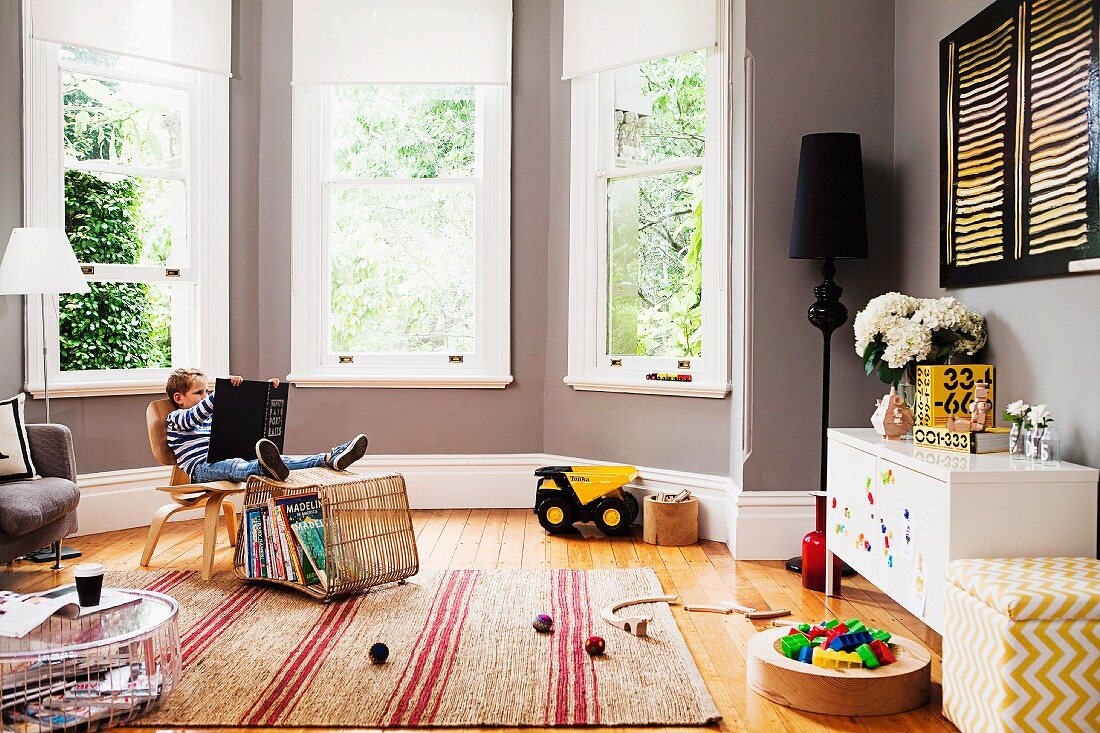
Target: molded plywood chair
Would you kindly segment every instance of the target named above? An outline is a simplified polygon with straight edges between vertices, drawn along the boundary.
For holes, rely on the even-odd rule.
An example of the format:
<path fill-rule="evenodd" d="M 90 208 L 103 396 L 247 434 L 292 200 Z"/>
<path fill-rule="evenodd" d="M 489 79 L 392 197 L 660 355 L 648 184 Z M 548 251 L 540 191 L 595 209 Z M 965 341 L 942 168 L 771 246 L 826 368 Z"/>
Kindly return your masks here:
<path fill-rule="evenodd" d="M 167 438 L 166 417 L 176 408 L 167 398 L 149 403 L 146 414 L 147 425 L 151 448 L 154 456 L 161 465 L 172 466 L 172 473 L 169 486 L 156 488 L 171 495 L 173 502 L 160 507 L 153 517 L 141 561 L 142 567 L 149 564 L 164 524 L 170 516 L 180 511 L 205 507 L 204 532 L 202 564 L 202 577 L 205 581 L 211 577 L 214 557 L 214 548 L 219 514 L 224 513 L 230 544 L 235 546 L 237 535 L 237 518 L 234 505 L 228 500 L 228 495 L 244 492 L 244 484 L 231 481 L 221 481 L 193 484 L 187 474 L 176 465 L 175 457 L 168 445 Z"/>

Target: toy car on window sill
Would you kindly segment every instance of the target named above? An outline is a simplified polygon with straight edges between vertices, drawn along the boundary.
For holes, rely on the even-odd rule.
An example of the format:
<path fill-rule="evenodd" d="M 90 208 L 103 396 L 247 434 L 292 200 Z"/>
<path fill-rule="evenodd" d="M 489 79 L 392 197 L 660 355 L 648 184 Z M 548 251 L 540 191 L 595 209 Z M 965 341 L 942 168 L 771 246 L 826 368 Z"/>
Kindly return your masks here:
<path fill-rule="evenodd" d="M 594 522 L 604 535 L 623 535 L 640 512 L 638 500 L 624 489 L 625 485 L 638 477 L 636 466 L 615 466 L 547 466 L 534 471 L 539 478 L 533 510 L 544 529 L 553 534 L 568 532 L 576 522 Z"/>

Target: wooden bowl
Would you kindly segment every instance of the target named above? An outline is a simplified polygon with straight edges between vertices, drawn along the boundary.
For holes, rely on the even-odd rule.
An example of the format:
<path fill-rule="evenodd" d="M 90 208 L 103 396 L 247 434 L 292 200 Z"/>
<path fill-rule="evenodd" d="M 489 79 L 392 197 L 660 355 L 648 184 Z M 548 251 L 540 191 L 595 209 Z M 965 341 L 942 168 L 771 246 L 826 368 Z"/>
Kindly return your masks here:
<path fill-rule="evenodd" d="M 876 668 L 830 669 L 786 658 L 780 650 L 780 638 L 790 633 L 790 627 L 778 627 L 761 632 L 751 639 L 748 646 L 747 684 L 754 692 L 778 704 L 809 712 L 846 716 L 869 716 L 894 714 L 920 707 L 929 700 L 931 688 L 931 659 L 929 654 L 917 641 L 893 635 L 889 645 L 897 662 Z"/>

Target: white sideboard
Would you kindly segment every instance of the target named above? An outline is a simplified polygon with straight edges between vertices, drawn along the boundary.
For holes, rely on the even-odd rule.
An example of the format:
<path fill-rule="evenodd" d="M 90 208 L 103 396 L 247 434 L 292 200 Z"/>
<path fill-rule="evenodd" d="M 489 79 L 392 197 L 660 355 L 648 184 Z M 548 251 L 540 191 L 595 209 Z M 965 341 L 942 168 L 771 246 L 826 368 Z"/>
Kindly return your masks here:
<path fill-rule="evenodd" d="M 872 429 L 829 429 L 826 540 L 826 573 L 831 575 L 833 553 L 941 635 L 943 631 L 945 569 L 949 561 L 961 558 L 1063 556 L 1097 556 L 1097 469 L 1063 462 L 1060 466 L 1044 466 L 1009 460 L 1007 453 L 972 455 L 915 447 L 910 441 L 886 441 Z M 826 589 L 832 589 L 832 578 L 827 578 Z"/>

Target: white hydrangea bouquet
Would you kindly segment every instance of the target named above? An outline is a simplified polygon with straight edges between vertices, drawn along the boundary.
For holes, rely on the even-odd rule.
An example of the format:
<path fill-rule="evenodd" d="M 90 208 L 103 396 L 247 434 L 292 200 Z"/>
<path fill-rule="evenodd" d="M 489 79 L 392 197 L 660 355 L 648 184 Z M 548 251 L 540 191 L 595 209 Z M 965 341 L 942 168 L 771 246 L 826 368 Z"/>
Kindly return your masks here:
<path fill-rule="evenodd" d="M 898 384 L 905 375 L 914 383 L 917 363 L 944 364 L 954 354 L 975 355 L 987 342 L 985 318 L 951 297 L 934 299 L 916 298 L 895 292 L 890 292 L 872 299 L 857 315 L 854 323 L 856 352 L 862 357 L 866 374 L 874 372 L 884 384 Z"/>

